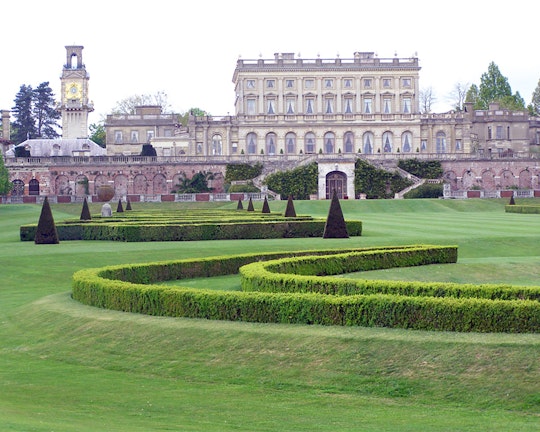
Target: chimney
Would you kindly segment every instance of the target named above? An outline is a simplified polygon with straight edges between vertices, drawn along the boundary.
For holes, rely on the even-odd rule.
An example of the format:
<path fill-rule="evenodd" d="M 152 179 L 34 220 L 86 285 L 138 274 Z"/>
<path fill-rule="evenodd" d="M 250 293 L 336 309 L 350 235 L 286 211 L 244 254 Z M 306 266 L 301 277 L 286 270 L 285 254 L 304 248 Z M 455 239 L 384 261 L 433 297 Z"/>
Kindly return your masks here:
<path fill-rule="evenodd" d="M 10 111 L 8 110 L 1 110 L 2 130 L 2 134 L 1 138 L 5 139 L 6 140 L 10 140 Z"/>

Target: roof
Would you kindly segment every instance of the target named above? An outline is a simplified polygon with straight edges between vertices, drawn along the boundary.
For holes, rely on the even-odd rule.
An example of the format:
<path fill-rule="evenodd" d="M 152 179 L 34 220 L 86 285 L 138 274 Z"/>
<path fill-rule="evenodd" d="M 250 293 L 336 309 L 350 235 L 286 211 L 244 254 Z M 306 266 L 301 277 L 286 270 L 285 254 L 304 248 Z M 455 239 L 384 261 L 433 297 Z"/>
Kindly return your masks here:
<path fill-rule="evenodd" d="M 10 157 L 15 157 L 15 147 L 29 148 L 32 157 L 72 156 L 97 156 L 106 155 L 106 149 L 101 147 L 90 139 L 86 138 L 68 139 L 59 138 L 57 139 L 30 139 L 25 141 L 10 149 L 6 152 L 6 156 Z"/>

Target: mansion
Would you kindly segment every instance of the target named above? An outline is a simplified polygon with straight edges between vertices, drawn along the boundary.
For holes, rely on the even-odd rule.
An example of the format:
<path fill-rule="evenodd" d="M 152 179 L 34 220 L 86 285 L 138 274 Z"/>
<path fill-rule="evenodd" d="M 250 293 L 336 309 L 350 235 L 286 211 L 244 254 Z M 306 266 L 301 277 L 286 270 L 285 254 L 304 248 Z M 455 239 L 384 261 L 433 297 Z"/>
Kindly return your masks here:
<path fill-rule="evenodd" d="M 530 117 L 528 111 L 511 111 L 493 104 L 486 110 L 474 110 L 472 104 L 466 103 L 463 110 L 436 114 L 420 112 L 420 68 L 418 58 L 380 58 L 372 52 L 355 52 L 351 58 L 305 59 L 290 53 L 276 53 L 272 59 L 237 60 L 232 79 L 235 93 L 235 114 L 225 116 L 189 116 L 186 124 L 181 124 L 179 114 L 163 113 L 161 106 L 137 106 L 134 114 L 108 115 L 105 120 L 106 150 L 88 139 L 88 113 L 94 109 L 89 96 L 89 75 L 82 60 L 82 46 L 66 46 L 66 60 L 61 77 L 61 99 L 56 108 L 62 113 L 63 136 L 61 140 L 30 139 L 13 148 L 6 144 L 9 137 L 9 111 L 2 111 L 4 153 L 11 178 L 16 187 L 12 195 L 62 195 L 76 197 L 95 194 L 98 187 L 105 184 L 113 185 L 118 198 L 133 195 L 158 197 L 172 194 L 176 184 L 198 172 L 214 173 L 213 189 L 222 193 L 226 164 L 263 162 L 267 173 L 315 161 L 319 164 L 319 198 L 329 198 L 329 184 L 338 189 L 341 197 L 354 197 L 354 163 L 359 157 L 379 164 L 404 158 L 436 159 L 444 161 L 445 179 L 453 190 L 464 190 L 474 186 L 538 188 L 540 169 L 536 156 L 540 147 L 540 118 Z M 148 143 L 156 154 L 142 155 L 143 147 L 148 148 Z"/>
<path fill-rule="evenodd" d="M 205 156 L 328 154 L 395 155 L 400 153 L 432 155 L 473 154 L 480 156 L 526 156 L 540 144 L 540 119 L 529 117 L 528 111 L 510 111 L 493 104 L 486 110 L 473 110 L 472 104 L 465 104 L 464 110 L 438 114 L 420 114 L 419 58 L 401 58 L 381 59 L 371 52 L 356 52 L 351 59 L 301 59 L 290 53 L 276 54 L 274 59 L 238 60 L 233 75 L 235 94 L 235 116 L 190 116 L 187 126 L 181 127 L 175 114 L 162 114 L 160 106 L 138 107 L 134 115 L 108 115 L 105 124 L 108 155 L 139 155 L 143 144 L 151 143 L 159 156 Z"/>

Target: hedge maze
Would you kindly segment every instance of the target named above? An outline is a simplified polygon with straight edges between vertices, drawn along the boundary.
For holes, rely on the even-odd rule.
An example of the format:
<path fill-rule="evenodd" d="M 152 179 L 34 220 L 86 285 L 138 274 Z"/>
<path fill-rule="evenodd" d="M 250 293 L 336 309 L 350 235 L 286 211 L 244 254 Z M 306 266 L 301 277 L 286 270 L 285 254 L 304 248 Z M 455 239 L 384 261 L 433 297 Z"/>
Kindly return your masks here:
<path fill-rule="evenodd" d="M 339 250 L 300 251 L 283 253 L 247 254 L 117 266 L 77 271 L 73 277 L 73 298 L 85 304 L 115 310 L 161 316 L 184 317 L 269 323 L 291 323 L 352 326 L 374 326 L 443 331 L 509 332 L 540 332 L 540 287 L 522 287 L 490 284 L 474 285 L 443 283 L 372 281 L 336 277 L 347 273 L 386 268 L 457 262 L 457 246 L 413 245 L 409 246 Z M 196 289 L 155 283 L 188 278 L 218 276 L 240 273 L 242 291 L 219 291 L 207 289 Z"/>

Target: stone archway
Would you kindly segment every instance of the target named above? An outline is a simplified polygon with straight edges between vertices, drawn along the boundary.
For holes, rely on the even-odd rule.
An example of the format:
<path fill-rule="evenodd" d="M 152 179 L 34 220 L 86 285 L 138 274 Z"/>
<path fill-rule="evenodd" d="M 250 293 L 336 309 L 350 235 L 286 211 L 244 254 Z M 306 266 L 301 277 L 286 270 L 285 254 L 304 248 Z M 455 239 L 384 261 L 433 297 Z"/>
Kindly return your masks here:
<path fill-rule="evenodd" d="M 347 186 L 347 175 L 340 171 L 332 171 L 326 175 L 326 199 L 332 199 L 334 190 L 336 193 L 338 198 L 341 199 L 348 197 Z"/>

